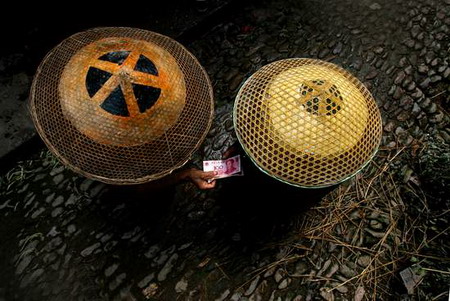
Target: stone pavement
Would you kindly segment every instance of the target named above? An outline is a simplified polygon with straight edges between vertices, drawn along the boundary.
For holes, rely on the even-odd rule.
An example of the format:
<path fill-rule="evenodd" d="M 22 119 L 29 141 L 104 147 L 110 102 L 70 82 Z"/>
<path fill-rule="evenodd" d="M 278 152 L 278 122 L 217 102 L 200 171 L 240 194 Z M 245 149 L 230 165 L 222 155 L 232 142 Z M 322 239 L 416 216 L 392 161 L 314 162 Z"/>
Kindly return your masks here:
<path fill-rule="evenodd" d="M 448 278 L 431 278 L 434 286 L 423 289 L 408 297 L 402 283 L 397 280 L 376 290 L 368 284 L 350 281 L 374 264 L 369 255 L 376 245 L 386 254 L 398 254 L 391 246 L 400 246 L 409 232 L 382 210 L 387 203 L 374 203 L 381 213 L 368 212 L 363 214 L 359 207 L 369 208 L 361 199 L 345 211 L 352 223 L 340 224 L 336 231 L 341 243 L 324 242 L 313 238 L 317 233 L 301 233 L 303 221 L 312 219 L 310 212 L 325 220 L 330 197 L 321 200 L 330 190 L 307 190 L 295 189 L 269 179 L 250 165 L 245 166 L 245 176 L 222 180 L 214 190 L 201 192 L 187 182 L 170 190 L 143 194 L 130 187 L 112 187 L 83 178 L 64 168 L 46 150 L 23 161 L 2 178 L 0 197 L 1 236 L 0 255 L 0 300 L 307 300 L 428 299 L 435 297 L 444 300 L 448 297 Z M 234 142 L 231 115 L 232 102 L 242 81 L 263 65 L 282 58 L 301 57 L 319 58 L 339 64 L 361 79 L 372 92 L 382 112 L 384 128 L 382 146 L 373 166 L 382 166 L 387 155 L 406 149 L 404 153 L 389 160 L 395 185 L 409 187 L 426 182 L 415 161 L 407 160 L 406 154 L 416 154 L 428 140 L 439 141 L 447 152 L 450 141 L 449 114 L 450 75 L 449 52 L 450 1 L 444 0 L 386 1 L 361 1 L 339 0 L 331 2 L 317 0 L 287 1 L 268 0 L 257 4 L 249 4 L 200 39 L 186 45 L 206 68 L 214 86 L 217 109 L 215 124 L 194 161 L 217 158 Z M 444 191 L 426 191 L 428 199 L 440 201 L 429 208 L 429 228 L 447 229 L 450 200 Z M 443 231 L 433 242 L 441 247 L 429 251 L 436 257 L 448 258 L 448 231 Z M 393 212 L 400 215 L 409 205 L 388 203 L 399 210 Z M 416 200 L 402 188 L 403 202 Z M 438 268 L 448 273 L 448 262 L 443 262 Z M 351 224 L 364 225 L 360 233 Z M 355 179 L 343 187 L 350 187 L 359 181 Z M 344 251 L 353 242 L 357 248 Z M 390 189 L 387 194 L 393 201 L 394 193 Z M 396 269 L 407 264 L 403 261 Z"/>

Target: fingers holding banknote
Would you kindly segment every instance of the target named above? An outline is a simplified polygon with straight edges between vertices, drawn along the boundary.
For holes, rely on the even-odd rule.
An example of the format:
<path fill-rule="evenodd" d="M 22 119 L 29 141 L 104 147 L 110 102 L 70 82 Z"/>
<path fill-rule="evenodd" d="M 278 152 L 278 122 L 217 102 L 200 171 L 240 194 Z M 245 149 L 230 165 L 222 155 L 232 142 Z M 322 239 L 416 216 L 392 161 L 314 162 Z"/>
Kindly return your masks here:
<path fill-rule="evenodd" d="M 200 189 L 210 189 L 215 187 L 216 183 L 216 182 L 214 178 L 217 174 L 218 173 L 213 171 L 207 172 L 203 171 L 193 168 L 188 170 L 187 171 L 187 178 L 188 178 Z"/>

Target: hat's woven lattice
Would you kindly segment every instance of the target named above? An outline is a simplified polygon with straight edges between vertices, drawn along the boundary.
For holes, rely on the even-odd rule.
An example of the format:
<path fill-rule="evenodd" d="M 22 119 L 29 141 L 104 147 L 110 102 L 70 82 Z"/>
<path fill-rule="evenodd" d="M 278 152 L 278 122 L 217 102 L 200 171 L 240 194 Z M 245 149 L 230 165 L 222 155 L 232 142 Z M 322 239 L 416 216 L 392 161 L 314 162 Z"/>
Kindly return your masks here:
<path fill-rule="evenodd" d="M 262 67 L 243 84 L 236 98 L 234 110 L 234 123 L 238 138 L 244 149 L 257 166 L 269 175 L 289 184 L 302 187 L 324 187 L 338 183 L 353 175 L 365 165 L 374 155 L 379 145 L 382 131 L 380 112 L 371 94 L 359 80 L 343 69 L 331 63 L 318 60 L 297 58 L 277 61 Z"/>
<path fill-rule="evenodd" d="M 213 114 L 213 96 L 211 84 L 205 71 L 193 55 L 177 42 L 165 36 L 148 31 L 131 28 L 96 28 L 70 36 L 51 51 L 45 58 L 39 67 L 33 82 L 30 98 L 30 111 L 38 132 L 52 152 L 64 163 L 74 170 L 88 177 L 109 183 L 120 184 L 140 183 L 160 178 L 185 164 L 203 140 L 211 125 Z"/>

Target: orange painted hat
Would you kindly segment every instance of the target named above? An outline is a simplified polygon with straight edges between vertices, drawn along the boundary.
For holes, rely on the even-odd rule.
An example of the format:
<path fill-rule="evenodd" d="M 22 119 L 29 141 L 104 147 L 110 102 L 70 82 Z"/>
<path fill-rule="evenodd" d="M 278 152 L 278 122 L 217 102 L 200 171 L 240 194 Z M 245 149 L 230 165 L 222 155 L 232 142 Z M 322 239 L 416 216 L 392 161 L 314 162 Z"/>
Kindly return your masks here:
<path fill-rule="evenodd" d="M 97 28 L 78 33 L 66 39 L 49 53 L 38 68 L 31 90 L 30 105 L 32 117 L 38 132 L 49 148 L 62 162 L 77 172 L 94 179 L 113 184 L 130 184 L 141 183 L 160 178 L 185 164 L 204 139 L 211 125 L 214 110 L 212 87 L 205 71 L 193 55 L 177 42 L 170 38 L 153 32 L 132 28 Z"/>

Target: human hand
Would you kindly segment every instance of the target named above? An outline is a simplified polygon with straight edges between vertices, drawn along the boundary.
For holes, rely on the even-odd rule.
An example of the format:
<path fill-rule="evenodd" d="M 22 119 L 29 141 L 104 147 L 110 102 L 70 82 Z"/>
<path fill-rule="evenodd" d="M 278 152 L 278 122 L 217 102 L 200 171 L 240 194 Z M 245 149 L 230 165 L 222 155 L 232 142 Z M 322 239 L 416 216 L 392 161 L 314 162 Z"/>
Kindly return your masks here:
<path fill-rule="evenodd" d="M 215 187 L 216 183 L 214 176 L 218 173 L 213 171 L 209 172 L 204 172 L 204 171 L 193 168 L 186 170 L 186 178 L 189 178 L 198 188 L 203 190 L 207 189 L 211 189 Z"/>

